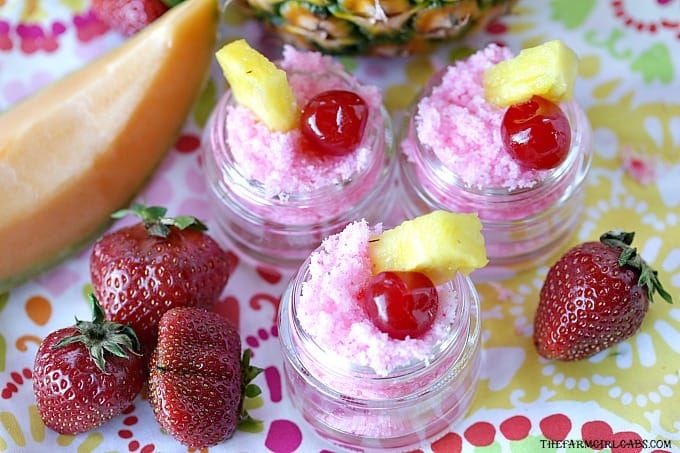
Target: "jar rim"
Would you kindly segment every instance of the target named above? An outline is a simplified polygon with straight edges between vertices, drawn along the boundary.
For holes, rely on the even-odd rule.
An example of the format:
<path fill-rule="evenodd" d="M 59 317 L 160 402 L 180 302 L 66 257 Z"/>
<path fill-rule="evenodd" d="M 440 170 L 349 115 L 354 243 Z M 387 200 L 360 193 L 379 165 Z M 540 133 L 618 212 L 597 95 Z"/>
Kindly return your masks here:
<path fill-rule="evenodd" d="M 408 402 L 448 383 L 473 357 L 480 341 L 480 305 L 479 296 L 470 278 L 459 273 L 454 279 L 440 286 L 439 291 L 451 291 L 450 297 L 455 297 L 455 308 L 457 312 L 455 317 L 456 327 L 451 327 L 450 335 L 434 344 L 431 352 L 427 358 L 417 359 L 406 365 L 395 368 L 384 376 L 377 373 L 368 365 L 359 365 L 349 362 L 344 357 L 341 362 L 336 355 L 328 355 L 326 349 L 312 338 L 301 326 L 296 314 L 296 301 L 301 292 L 302 285 L 309 276 L 309 256 L 290 281 L 282 299 L 279 310 L 279 337 L 284 349 L 284 359 L 288 359 L 298 371 L 308 370 L 300 373 L 317 388 L 334 398 L 350 399 L 357 404 L 368 402 L 372 405 L 381 400 L 375 398 L 350 396 L 325 384 L 313 373 L 309 371 L 308 360 L 313 360 L 313 367 L 335 379 L 345 379 L 387 387 L 420 378 L 440 366 L 443 370 L 441 375 L 431 380 L 428 385 L 397 398 L 401 402 Z"/>
<path fill-rule="evenodd" d="M 411 112 L 407 121 L 407 131 L 404 140 L 412 139 L 417 151 L 418 165 L 424 165 L 428 170 L 428 175 L 439 181 L 442 181 L 458 190 L 468 193 L 472 196 L 483 196 L 501 202 L 507 202 L 509 197 L 520 199 L 537 196 L 537 192 L 549 190 L 557 183 L 569 175 L 571 170 L 580 163 L 583 169 L 579 173 L 584 177 L 591 164 L 592 156 L 590 141 L 590 129 L 585 113 L 578 103 L 573 100 L 559 104 L 568 119 L 572 133 L 570 149 L 566 159 L 559 166 L 546 171 L 546 176 L 529 187 L 522 187 L 510 190 L 506 187 L 498 186 L 480 187 L 468 184 L 456 173 L 446 166 L 436 153 L 428 146 L 422 143 L 417 132 L 415 124 L 420 99 L 426 95 L 425 90 L 414 102 L 410 110 Z"/>
<path fill-rule="evenodd" d="M 235 101 L 229 88 L 222 96 L 215 108 L 210 127 L 212 132 L 209 137 L 211 147 L 210 152 L 219 157 L 215 162 L 221 162 L 220 172 L 230 180 L 230 185 L 238 189 L 239 195 L 246 199 L 268 203 L 280 207 L 305 207 L 323 200 L 341 195 L 351 188 L 362 184 L 364 176 L 372 174 L 392 159 L 393 151 L 392 125 L 390 116 L 383 103 L 377 108 L 369 108 L 367 127 L 359 147 L 367 147 L 380 154 L 348 179 L 331 183 L 308 191 L 293 191 L 274 195 L 268 194 L 263 183 L 246 176 L 234 158 L 227 140 L 227 107 Z M 347 74 L 329 67 L 328 73 L 312 74 L 293 71 L 288 72 L 289 76 L 300 75 L 307 77 L 334 77 L 343 81 L 350 88 L 360 86 L 358 82 L 353 81 Z"/>

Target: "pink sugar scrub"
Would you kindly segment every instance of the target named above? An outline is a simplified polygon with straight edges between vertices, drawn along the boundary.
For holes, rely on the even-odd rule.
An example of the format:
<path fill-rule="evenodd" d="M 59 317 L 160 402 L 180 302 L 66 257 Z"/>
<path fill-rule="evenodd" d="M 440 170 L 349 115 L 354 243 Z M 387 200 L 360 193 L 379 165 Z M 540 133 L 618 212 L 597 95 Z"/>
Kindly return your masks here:
<path fill-rule="evenodd" d="M 309 267 L 310 278 L 303 283 L 297 307 L 297 315 L 301 328 L 326 352 L 330 363 L 351 363 L 355 366 L 371 368 L 377 376 L 386 376 L 398 368 L 407 366 L 417 361 L 427 361 L 436 345 L 450 337 L 455 318 L 457 301 L 454 292 L 439 290 L 440 308 L 433 325 L 427 333 L 419 338 L 394 339 L 382 332 L 366 317 L 357 300 L 357 293 L 368 284 L 372 276 L 368 246 L 370 238 L 380 233 L 382 228 L 379 224 L 372 230 L 364 220 L 351 223 L 343 231 L 324 240 L 320 248 L 311 255 Z"/>
<path fill-rule="evenodd" d="M 490 44 L 467 58 L 456 62 L 445 68 L 439 83 L 428 96 L 422 98 L 418 103 L 415 124 L 417 134 L 421 144 L 430 148 L 446 167 L 461 178 L 465 185 L 482 189 L 491 187 L 512 190 L 532 187 L 544 178 L 549 171 L 523 170 L 506 151 L 501 138 L 501 125 L 505 110 L 486 101 L 482 84 L 484 72 L 492 66 L 514 56 L 509 48 L 494 44 Z M 404 141 L 403 150 L 411 160 L 415 144 L 411 141 Z"/>
<path fill-rule="evenodd" d="M 575 100 L 559 104 L 571 126 L 571 146 L 566 159 L 556 168 L 539 171 L 522 169 L 507 152 L 501 139 L 501 123 L 506 110 L 485 102 L 482 74 L 493 65 L 512 57 L 511 51 L 505 47 L 491 44 L 463 60 L 452 63 L 431 79 L 414 104 L 404 132 L 399 157 L 403 210 L 409 218 L 437 209 L 444 209 L 457 212 L 476 212 L 482 222 L 489 264 L 483 272 L 502 266 L 531 266 L 548 256 L 573 230 L 583 204 L 583 184 L 589 169 L 592 156 L 590 125 L 585 114 Z"/>
<path fill-rule="evenodd" d="M 237 104 L 230 104 L 228 108 L 226 127 L 228 135 L 228 144 L 242 174 L 248 179 L 258 181 L 268 196 L 284 199 L 291 193 L 303 193 L 324 187 L 343 183 L 367 168 L 374 159 L 374 150 L 366 143 L 360 144 L 355 151 L 344 156 L 320 156 L 303 149 L 301 132 L 297 128 L 287 132 L 270 131 L 248 108 Z M 383 120 L 379 112 L 383 98 L 377 86 L 363 85 L 332 58 L 316 52 L 299 51 L 290 46 L 284 46 L 282 59 L 277 65 L 286 72 L 298 105 L 301 109 L 315 94 L 334 89 L 348 89 L 348 85 L 367 103 L 370 113 L 366 130 L 377 129 Z"/>
<path fill-rule="evenodd" d="M 377 223 L 394 204 L 393 185 L 396 166 L 391 123 L 377 87 L 361 84 L 330 57 L 316 52 L 299 51 L 287 45 L 279 64 L 286 72 L 299 108 L 303 108 L 314 95 L 333 89 L 344 89 L 358 94 L 368 106 L 368 116 L 361 141 L 354 150 L 343 156 L 323 155 L 312 150 L 298 128 L 284 133 L 269 130 L 247 107 L 236 104 L 231 91 L 226 91 L 214 108 L 203 136 L 203 162 L 208 183 L 211 208 L 224 239 L 240 252 L 260 262 L 297 267 L 319 244 L 323 238 L 342 230 L 346 224 L 360 218 Z"/>
<path fill-rule="evenodd" d="M 300 267 L 283 293 L 279 307 L 278 323 L 286 387 L 292 404 L 321 437 L 352 451 L 411 451 L 428 439 L 434 438 L 466 414 L 473 399 L 481 367 L 480 312 L 479 296 L 471 280 L 459 273 L 451 281 L 438 286 L 439 310 L 431 329 L 419 338 L 393 339 L 378 330 L 364 314 L 357 301 L 357 295 L 370 282 L 372 265 L 369 254 L 369 241 L 383 230 L 380 223 L 371 228 L 364 219 L 348 223 L 343 231 L 327 237 Z"/>

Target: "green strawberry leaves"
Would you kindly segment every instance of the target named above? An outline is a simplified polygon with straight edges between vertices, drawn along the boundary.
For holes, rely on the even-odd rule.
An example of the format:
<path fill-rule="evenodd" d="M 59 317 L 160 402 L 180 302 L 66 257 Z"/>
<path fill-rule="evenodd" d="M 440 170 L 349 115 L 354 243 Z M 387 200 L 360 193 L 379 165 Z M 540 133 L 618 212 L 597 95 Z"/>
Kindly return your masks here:
<path fill-rule="evenodd" d="M 171 226 L 181 230 L 190 229 L 198 231 L 207 231 L 207 226 L 197 218 L 192 216 L 184 215 L 173 217 L 166 217 L 167 208 L 159 206 L 152 206 L 148 207 L 140 203 L 134 203 L 130 209 L 123 209 L 115 212 L 110 216 L 115 219 L 120 219 L 128 215 L 133 215 L 140 218 L 149 234 L 160 237 L 166 237 L 171 233 Z"/>
<path fill-rule="evenodd" d="M 65 337 L 54 345 L 54 349 L 60 348 L 70 344 L 81 343 L 86 347 L 91 357 L 101 372 L 106 373 L 105 366 L 107 352 L 121 358 L 127 358 L 129 353 L 140 355 L 141 346 L 134 330 L 129 326 L 105 320 L 105 313 L 94 294 L 89 294 L 89 300 L 93 318 L 92 321 L 83 321 L 76 319 L 75 325 L 78 335 Z"/>
<path fill-rule="evenodd" d="M 246 432 L 261 432 L 262 421 L 261 421 L 250 416 L 245 408 L 245 398 L 254 398 L 260 395 L 261 391 L 260 387 L 252 382 L 263 370 L 250 364 L 250 360 L 252 353 L 250 349 L 246 349 L 243 353 L 241 364 L 241 373 L 242 381 L 241 386 L 242 392 L 242 397 L 240 407 L 240 420 L 237 427 L 238 430 Z"/>
<path fill-rule="evenodd" d="M 646 289 L 649 301 L 653 303 L 653 296 L 656 291 L 667 303 L 672 303 L 672 297 L 663 287 L 658 277 L 658 272 L 646 263 L 637 252 L 636 248 L 630 247 L 633 241 L 635 233 L 618 230 L 613 230 L 605 233 L 600 236 L 600 240 L 603 244 L 621 249 L 621 254 L 619 257 L 618 262 L 621 267 L 627 266 L 631 268 L 640 275 L 638 281 L 638 285 Z"/>

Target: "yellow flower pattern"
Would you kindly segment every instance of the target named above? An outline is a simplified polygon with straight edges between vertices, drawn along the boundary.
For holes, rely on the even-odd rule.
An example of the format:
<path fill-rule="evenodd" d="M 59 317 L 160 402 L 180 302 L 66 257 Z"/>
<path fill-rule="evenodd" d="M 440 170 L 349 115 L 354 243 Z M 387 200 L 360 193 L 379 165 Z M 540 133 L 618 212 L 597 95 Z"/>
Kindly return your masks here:
<path fill-rule="evenodd" d="M 680 157 L 680 0 L 656 0 L 641 6 L 629 0 L 549 0 L 519 0 L 512 14 L 465 41 L 440 45 L 432 53 L 388 60 L 348 56 L 340 61 L 361 78 L 383 86 L 386 104 L 397 128 L 418 91 L 439 68 L 494 40 L 517 49 L 560 37 L 579 52 L 580 62 L 576 94 L 593 127 L 594 160 L 586 187 L 586 200 L 579 226 L 561 252 L 576 243 L 596 239 L 601 232 L 617 227 L 635 230 L 637 247 L 677 302 L 673 306 L 659 299 L 653 304 L 639 332 L 631 338 L 587 360 L 569 363 L 540 359 L 532 343 L 533 317 L 549 263 L 499 281 L 478 283 L 482 304 L 483 365 L 477 394 L 467 417 L 436 441 L 424 443 L 419 451 L 426 453 L 487 452 L 592 452 L 593 447 L 549 447 L 548 439 L 583 439 L 597 435 L 620 440 L 621 433 L 635 433 L 637 439 L 662 441 L 656 447 L 629 451 L 680 451 Z M 27 285 L 0 296 L 0 452 L 57 450 L 86 452 L 124 452 L 186 451 L 159 430 L 142 395 L 128 411 L 93 433 L 64 437 L 46 429 L 40 420 L 31 391 L 32 360 L 41 338 L 54 329 L 88 314 L 84 296 L 89 290 L 86 252 Z M 59 63 L 70 69 L 121 42 L 90 14 L 87 0 L 0 0 L 0 112 L 66 71 Z M 288 276 L 268 274 L 241 266 L 230 286 L 228 315 L 239 318 L 242 336 L 255 353 L 254 360 L 265 366 L 264 394 L 249 403 L 252 414 L 263 420 L 262 430 L 237 434 L 235 439 L 209 451 L 287 452 L 329 451 L 290 408 L 282 385 L 280 353 L 272 326 L 276 304 Z M 199 160 L 193 146 L 214 104 L 226 84 L 216 67 L 173 152 L 141 195 L 148 201 L 207 215 Z M 224 42 L 244 36 L 273 56 L 279 48 L 243 11 L 229 7 L 224 12 L 220 39 Z M 611 447 L 600 451 L 622 451 Z"/>

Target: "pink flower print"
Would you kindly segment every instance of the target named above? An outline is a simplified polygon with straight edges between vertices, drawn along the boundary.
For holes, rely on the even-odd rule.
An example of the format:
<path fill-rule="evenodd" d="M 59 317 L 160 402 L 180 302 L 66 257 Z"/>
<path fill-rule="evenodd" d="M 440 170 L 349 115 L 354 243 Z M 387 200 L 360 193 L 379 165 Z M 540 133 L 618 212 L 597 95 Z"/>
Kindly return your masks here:
<path fill-rule="evenodd" d="M 655 181 L 658 173 L 660 162 L 652 156 L 646 155 L 635 151 L 630 144 L 622 147 L 621 154 L 623 169 L 638 182 L 643 185 L 647 185 Z"/>
<path fill-rule="evenodd" d="M 21 23 L 16 26 L 16 33 L 20 39 L 20 47 L 23 52 L 27 54 L 31 54 L 41 50 L 51 53 L 56 51 L 59 47 L 57 37 L 66 30 L 65 26 L 58 22 L 54 22 L 50 28 L 50 32 L 48 35 L 39 24 L 35 24 Z"/>
<path fill-rule="evenodd" d="M 79 41 L 84 42 L 89 42 L 106 33 L 110 29 L 105 23 L 98 19 L 94 12 L 91 10 L 81 15 L 74 15 L 73 19 L 73 23 L 76 29 L 76 36 Z"/>
<path fill-rule="evenodd" d="M 0 20 L 0 51 L 8 51 L 13 48 L 13 44 L 11 39 L 9 35 L 10 29 L 9 23 L 5 21 Z"/>

